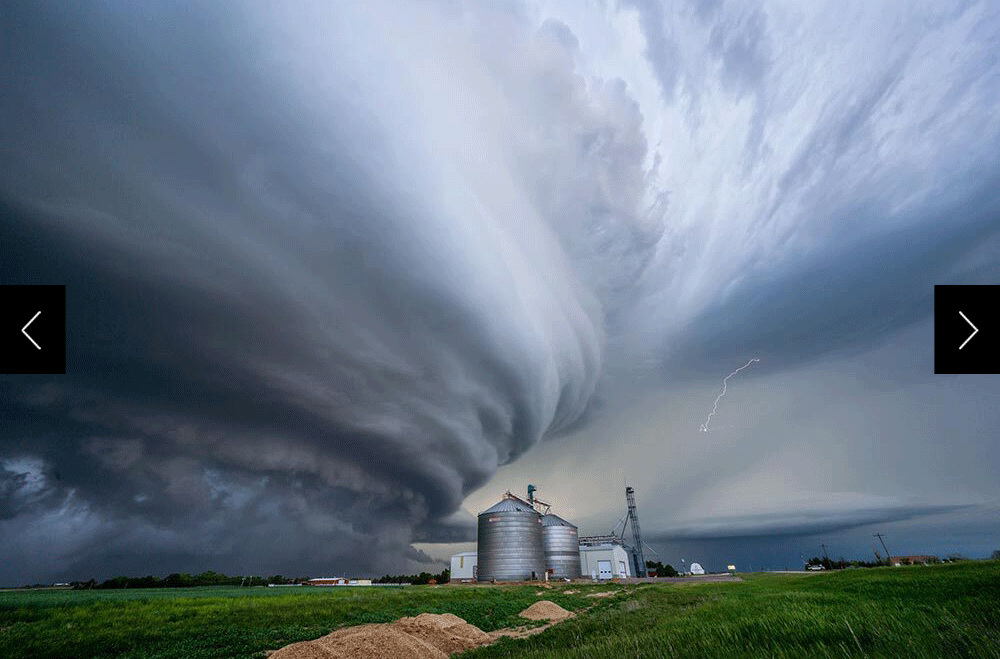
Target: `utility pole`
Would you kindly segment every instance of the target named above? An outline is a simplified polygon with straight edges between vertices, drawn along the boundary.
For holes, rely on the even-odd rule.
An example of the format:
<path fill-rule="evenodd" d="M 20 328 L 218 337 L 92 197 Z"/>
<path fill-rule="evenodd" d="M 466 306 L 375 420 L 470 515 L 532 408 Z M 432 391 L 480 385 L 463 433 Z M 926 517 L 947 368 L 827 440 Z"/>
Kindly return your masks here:
<path fill-rule="evenodd" d="M 879 539 L 886 553 L 887 559 L 888 566 L 892 566 L 892 560 L 887 548 L 885 545 L 882 534 L 881 533 L 872 534 Z"/>
<path fill-rule="evenodd" d="M 823 549 L 825 559 L 829 562 L 830 561 L 825 544 L 821 544 L 821 548 Z"/>

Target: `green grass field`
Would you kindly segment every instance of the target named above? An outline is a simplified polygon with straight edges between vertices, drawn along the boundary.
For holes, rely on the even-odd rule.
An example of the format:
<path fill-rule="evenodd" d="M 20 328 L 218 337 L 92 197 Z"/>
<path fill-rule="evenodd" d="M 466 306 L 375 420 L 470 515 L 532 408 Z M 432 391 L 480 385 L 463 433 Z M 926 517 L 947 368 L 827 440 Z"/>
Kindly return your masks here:
<path fill-rule="evenodd" d="M 926 567 L 890 568 L 811 575 L 748 575 L 743 583 L 662 584 L 633 586 L 560 586 L 582 591 L 568 595 L 555 588 L 543 597 L 582 614 L 528 639 L 501 641 L 462 656 L 471 659 L 490 657 L 564 658 L 681 657 L 1000 657 L 1000 561 Z M 255 657 L 294 641 L 316 638 L 340 626 L 385 621 L 422 612 L 453 612 L 486 631 L 519 624 L 518 612 L 540 598 L 535 587 L 444 587 L 309 589 L 216 588 L 115 591 L 0 591 L 0 657 L 81 657 L 178 658 Z M 613 588 L 619 591 L 613 598 L 586 598 L 585 593 Z"/>

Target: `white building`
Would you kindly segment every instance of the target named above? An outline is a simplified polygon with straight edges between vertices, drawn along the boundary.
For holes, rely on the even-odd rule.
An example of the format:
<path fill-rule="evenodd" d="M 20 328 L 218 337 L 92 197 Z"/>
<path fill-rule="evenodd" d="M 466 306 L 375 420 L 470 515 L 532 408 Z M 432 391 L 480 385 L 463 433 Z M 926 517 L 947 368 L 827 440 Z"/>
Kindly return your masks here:
<path fill-rule="evenodd" d="M 457 582 L 462 581 L 472 581 L 476 579 L 477 561 L 477 552 L 462 552 L 451 557 L 450 579 Z"/>
<path fill-rule="evenodd" d="M 690 571 L 692 575 L 705 575 L 705 570 L 699 563 L 693 562 L 690 566 Z"/>
<path fill-rule="evenodd" d="M 633 576 L 632 563 L 630 554 L 623 546 L 616 544 L 604 544 L 593 546 L 580 546 L 580 556 L 582 576 L 597 579 L 625 578 Z"/>

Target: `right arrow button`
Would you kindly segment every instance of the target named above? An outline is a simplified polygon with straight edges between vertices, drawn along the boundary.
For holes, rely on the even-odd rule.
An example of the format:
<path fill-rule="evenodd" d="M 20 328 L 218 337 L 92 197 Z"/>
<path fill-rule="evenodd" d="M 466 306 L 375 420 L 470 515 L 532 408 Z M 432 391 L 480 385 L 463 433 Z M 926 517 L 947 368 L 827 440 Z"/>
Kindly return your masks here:
<path fill-rule="evenodd" d="M 959 350 L 963 349 L 974 336 L 978 333 L 978 329 L 961 310 L 958 314 L 968 323 L 970 327 L 972 327 L 973 331 L 965 340 L 960 346 Z"/>
<path fill-rule="evenodd" d="M 939 374 L 989 374 L 1000 375 L 1000 336 L 988 315 L 989 310 L 996 316 L 995 310 L 1000 306 L 1000 285 L 935 285 L 934 290 L 934 373 Z"/>

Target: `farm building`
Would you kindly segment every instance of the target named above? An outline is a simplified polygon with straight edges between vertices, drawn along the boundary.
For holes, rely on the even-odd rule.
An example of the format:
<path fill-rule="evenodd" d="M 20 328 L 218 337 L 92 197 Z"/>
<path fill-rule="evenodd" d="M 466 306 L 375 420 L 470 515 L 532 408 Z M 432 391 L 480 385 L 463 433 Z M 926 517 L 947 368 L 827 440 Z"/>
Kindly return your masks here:
<path fill-rule="evenodd" d="M 458 582 L 473 581 L 477 578 L 477 552 L 462 552 L 451 557 L 450 577 L 452 581 Z"/>
<path fill-rule="evenodd" d="M 939 562 L 939 558 L 935 556 L 916 555 L 914 556 L 893 556 L 893 562 L 894 566 L 908 565 L 929 564 Z"/>
<path fill-rule="evenodd" d="M 627 515 L 606 535 L 580 536 L 577 525 L 551 512 L 551 505 L 537 498 L 535 485 L 528 485 L 527 498 L 521 498 L 507 491 L 499 502 L 479 513 L 477 523 L 477 552 L 463 552 L 451 556 L 451 580 L 456 581 L 505 582 L 549 579 L 568 580 L 580 578 L 607 579 L 647 575 L 633 489 L 626 486 Z M 624 540 L 626 524 L 631 524 L 633 545 L 627 546 Z"/>
<path fill-rule="evenodd" d="M 311 579 L 305 584 L 312 586 L 368 586 L 372 585 L 372 579 L 350 579 L 339 577 L 324 577 Z"/>
<path fill-rule="evenodd" d="M 609 543 L 590 546 L 580 546 L 580 561 L 581 571 L 584 576 L 596 579 L 625 578 L 634 576 L 631 569 L 632 561 L 631 555 L 622 544 Z"/>
<path fill-rule="evenodd" d="M 324 577 L 320 578 L 309 579 L 306 583 L 311 586 L 324 586 L 347 585 L 348 581 L 347 579 L 339 577 Z"/>

